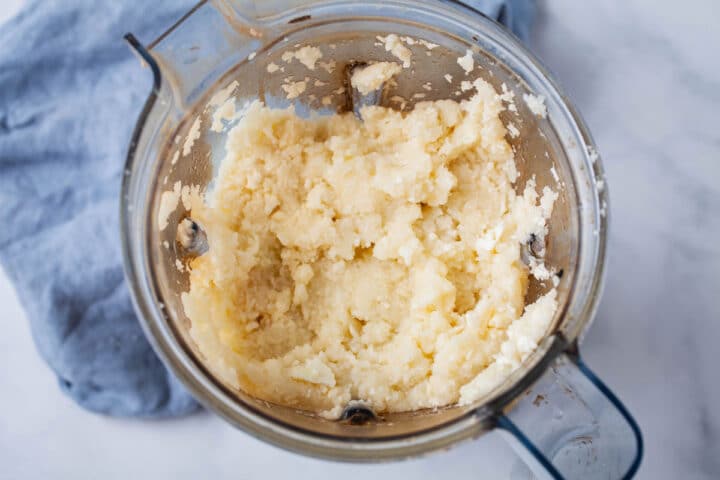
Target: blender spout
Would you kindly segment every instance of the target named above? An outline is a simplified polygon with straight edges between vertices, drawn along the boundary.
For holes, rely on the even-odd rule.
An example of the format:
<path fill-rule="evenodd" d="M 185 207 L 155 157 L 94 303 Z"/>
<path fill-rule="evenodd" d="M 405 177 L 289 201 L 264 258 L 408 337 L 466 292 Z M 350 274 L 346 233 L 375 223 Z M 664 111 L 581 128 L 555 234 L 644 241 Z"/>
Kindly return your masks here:
<path fill-rule="evenodd" d="M 153 71 L 154 79 L 154 89 L 156 93 L 167 92 L 163 96 L 171 102 L 173 108 L 180 114 L 189 111 L 191 106 L 197 102 L 210 85 L 218 80 L 235 65 L 252 61 L 255 55 L 263 46 L 263 32 L 258 23 L 249 17 L 241 15 L 238 3 L 225 0 L 203 0 L 154 41 L 144 47 L 131 33 L 124 37 L 134 52 L 140 57 L 142 63 L 149 65 Z"/>

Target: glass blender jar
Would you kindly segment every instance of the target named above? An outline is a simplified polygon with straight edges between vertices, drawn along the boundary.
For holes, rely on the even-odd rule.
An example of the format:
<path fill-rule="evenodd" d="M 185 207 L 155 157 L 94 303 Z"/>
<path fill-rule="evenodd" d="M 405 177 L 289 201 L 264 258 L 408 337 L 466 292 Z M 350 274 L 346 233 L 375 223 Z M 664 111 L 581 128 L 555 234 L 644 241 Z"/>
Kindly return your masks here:
<path fill-rule="evenodd" d="M 447 447 L 498 427 L 511 433 L 531 468 L 555 478 L 630 478 L 636 472 L 643 452 L 639 427 L 619 400 L 581 361 L 578 346 L 595 313 L 603 279 L 607 230 L 607 197 L 601 164 L 584 122 L 538 61 L 506 29 L 471 8 L 457 2 L 395 0 L 335 1 L 204 0 L 147 47 L 128 34 L 130 45 L 153 72 L 154 84 L 132 137 L 122 189 L 121 224 L 125 269 L 139 319 L 157 354 L 200 402 L 233 425 L 265 441 L 302 454 L 338 460 L 367 462 L 407 457 Z M 412 73 L 398 77 L 393 95 L 406 99 L 403 109 L 413 108 L 414 95 L 426 81 L 435 86 L 421 100 L 466 98 L 454 94 L 459 87 L 444 80 L 445 73 L 464 78 L 456 59 L 471 49 L 476 66 L 475 73 L 500 91 L 503 84 L 520 99 L 527 93 L 545 98 L 547 118 L 538 117 L 520 100 L 513 121 L 521 134 L 509 140 L 515 151 L 520 185 L 534 176 L 540 189 L 548 184 L 559 193 L 549 225 L 544 260 L 563 274 L 557 287 L 559 307 L 550 331 L 526 362 L 492 392 L 471 405 L 378 415 L 366 408 L 349 406 L 340 420 L 332 421 L 308 412 L 265 402 L 226 385 L 207 367 L 188 333 L 190 321 L 184 314 L 179 294 L 188 289 L 188 275 L 175 267 L 176 262 L 202 253 L 203 241 L 188 249 L 176 241 L 178 226 L 190 215 L 181 205 L 167 217 L 169 228 L 157 228 L 162 194 L 178 182 L 209 186 L 224 155 L 224 134 L 218 131 L 191 132 L 198 118 L 203 126 L 213 124 L 213 108 L 222 92 L 232 93 L 238 102 L 260 99 L 272 106 L 295 105 L 298 112 L 332 113 L 352 109 L 357 100 L 350 95 L 334 95 L 330 104 L 318 102 L 328 93 L 348 86 L 348 71 L 354 64 L 378 61 L 397 61 L 390 53 L 374 46 L 377 36 L 393 33 L 437 44 L 430 55 L 414 50 Z M 324 73 L 323 81 L 289 101 L 282 91 L 282 77 L 269 75 L 266 68 L 298 45 L 321 46 L 326 61 L 335 61 L 335 68 Z M 550 287 L 531 279 L 526 301 L 530 304 Z M 180 155 L 184 138 L 199 133 L 190 155 Z M 307 76 L 303 65 L 285 64 L 285 75 Z M 371 100 L 387 105 L 388 95 L 381 95 Z M 511 112 L 502 112 L 501 119 L 507 124 Z"/>

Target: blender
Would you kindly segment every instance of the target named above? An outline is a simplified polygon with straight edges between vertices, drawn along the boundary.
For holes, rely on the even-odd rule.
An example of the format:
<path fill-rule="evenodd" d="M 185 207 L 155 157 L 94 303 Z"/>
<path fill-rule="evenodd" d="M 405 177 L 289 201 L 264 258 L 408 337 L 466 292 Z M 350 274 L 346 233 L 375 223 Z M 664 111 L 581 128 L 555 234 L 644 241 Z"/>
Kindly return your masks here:
<path fill-rule="evenodd" d="M 336 460 L 365 462 L 402 458 L 441 449 L 496 428 L 504 429 L 534 472 L 556 478 L 631 478 L 637 470 L 643 452 L 640 430 L 627 409 L 581 360 L 578 345 L 593 318 L 601 292 L 606 252 L 608 201 L 601 163 L 586 125 L 537 59 L 500 25 L 470 7 L 457 2 L 395 0 L 319 1 L 203 0 L 151 44 L 144 46 L 130 34 L 126 40 L 153 73 L 153 87 L 133 133 L 122 187 L 121 228 L 125 268 L 138 318 L 154 350 L 197 400 L 236 427 L 267 442 L 306 455 Z M 294 106 L 299 115 L 336 113 L 357 109 L 359 103 L 374 103 L 408 111 L 418 101 L 467 98 L 473 94 L 457 87 L 465 72 L 456 60 L 469 50 L 476 66 L 472 74 L 489 82 L 498 91 L 512 91 L 517 100 L 528 94 L 545 100 L 547 117 L 537 116 L 523 101 L 516 101 L 517 111 L 500 113 L 504 123 L 513 122 L 520 134 L 507 139 L 514 150 L 518 171 L 517 189 L 533 176 L 539 189 L 550 185 L 558 194 L 544 247 L 544 261 L 562 274 L 557 287 L 559 307 L 549 331 L 529 358 L 494 390 L 470 405 L 394 413 L 379 413 L 361 405 L 351 403 L 338 421 L 255 398 L 224 383 L 205 363 L 189 334 L 190 321 L 183 310 L 179 295 L 189 288 L 188 274 L 175 266 L 203 253 L 207 246 L 202 231 L 182 205 L 165 212 L 162 198 L 177 182 L 210 188 L 224 153 L 224 138 L 233 120 L 217 116 L 217 106 L 230 100 L 235 111 L 254 99 L 273 107 Z M 348 86 L 349 73 L 357 65 L 398 59 L 377 44 L 377 37 L 391 34 L 422 40 L 409 45 L 414 63 L 378 94 L 360 98 Z M 327 66 L 314 72 L 319 80 L 290 100 L 283 90 L 283 77 L 305 78 L 309 72 L 300 62 L 284 63 L 282 54 L 307 45 L 320 48 Z M 531 304 L 551 286 L 531 278 L 525 302 Z M 268 73 L 269 65 L 283 65 L 283 76 Z M 158 215 L 163 216 L 167 228 L 158 228 Z M 191 235 L 191 241 L 178 241 L 178 235 Z M 458 80 L 448 83 L 447 74 Z M 435 87 L 421 90 L 429 82 Z"/>

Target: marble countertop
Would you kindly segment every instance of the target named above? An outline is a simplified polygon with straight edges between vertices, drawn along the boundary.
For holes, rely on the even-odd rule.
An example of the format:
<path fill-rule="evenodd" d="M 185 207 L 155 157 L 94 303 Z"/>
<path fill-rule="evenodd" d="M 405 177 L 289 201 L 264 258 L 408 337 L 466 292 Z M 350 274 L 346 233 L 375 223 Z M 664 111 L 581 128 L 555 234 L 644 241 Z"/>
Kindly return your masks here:
<path fill-rule="evenodd" d="M 606 168 L 611 200 L 610 257 L 606 287 L 597 318 L 581 349 L 587 361 L 619 395 L 635 415 L 644 433 L 647 452 L 638 478 L 699 479 L 720 477 L 720 411 L 720 392 L 714 355 L 720 336 L 720 138 L 716 111 L 720 108 L 720 64 L 715 50 L 720 43 L 720 1 L 698 0 L 680 9 L 677 2 L 654 0 L 610 0 L 604 1 L 544 0 L 532 46 L 582 112 L 596 140 Z M 200 478 L 322 478 L 340 476 L 347 480 L 365 478 L 511 478 L 516 457 L 497 432 L 426 458 L 385 465 L 344 465 L 303 458 L 264 444 L 232 428 L 208 413 L 173 421 L 133 421 L 104 418 L 82 411 L 60 392 L 51 373 L 34 352 L 27 321 L 6 278 L 0 272 L 0 316 L 5 327 L 0 342 L 0 478 Z M 2 22 L 23 0 L 4 0 L 0 12 Z"/>

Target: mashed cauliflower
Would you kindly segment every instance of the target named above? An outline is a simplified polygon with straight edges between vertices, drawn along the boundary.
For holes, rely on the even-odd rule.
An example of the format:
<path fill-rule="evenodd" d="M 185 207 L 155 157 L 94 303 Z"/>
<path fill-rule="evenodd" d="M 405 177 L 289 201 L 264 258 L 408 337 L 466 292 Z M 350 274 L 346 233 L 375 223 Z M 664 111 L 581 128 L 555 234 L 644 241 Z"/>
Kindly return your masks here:
<path fill-rule="evenodd" d="M 539 195 L 532 180 L 523 186 L 523 195 L 515 194 L 516 166 L 499 113 L 504 109 L 500 98 L 489 84 L 477 79 L 473 98 L 460 103 L 449 100 L 419 103 L 409 114 L 378 106 L 363 107 L 360 120 L 350 113 L 302 120 L 291 110 L 274 110 L 255 102 L 228 135 L 226 151 L 213 191 L 191 197 L 192 216 L 205 229 L 210 250 L 190 263 L 190 288 L 181 299 L 192 325 L 190 333 L 210 369 L 234 387 L 269 401 L 336 417 L 351 400 L 362 400 L 378 411 L 406 411 L 475 401 L 493 389 L 516 368 L 548 330 L 557 307 L 554 289 L 526 307 L 524 300 L 530 273 L 521 260 L 520 245 L 533 235 L 544 237 L 556 194 L 547 188 Z"/>

